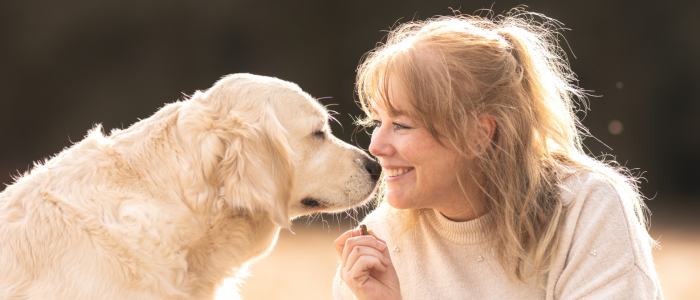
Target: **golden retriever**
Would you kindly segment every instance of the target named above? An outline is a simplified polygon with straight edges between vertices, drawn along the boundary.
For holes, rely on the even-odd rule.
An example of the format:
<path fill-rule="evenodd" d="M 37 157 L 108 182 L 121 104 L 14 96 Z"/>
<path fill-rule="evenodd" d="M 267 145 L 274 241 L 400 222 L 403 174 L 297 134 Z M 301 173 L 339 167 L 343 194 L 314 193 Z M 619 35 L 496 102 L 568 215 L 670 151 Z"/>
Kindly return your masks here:
<path fill-rule="evenodd" d="M 273 78 L 244 74 L 235 74 L 223 78 L 207 91 L 195 93 L 189 100 L 166 105 L 152 116 L 123 130 L 115 130 L 106 137 L 99 126 L 89 132 L 86 138 L 42 164 L 38 164 L 0 194 L 0 299 L 212 299 L 225 278 L 238 276 L 247 263 L 268 253 L 276 241 L 280 227 L 289 227 L 294 217 L 321 211 L 338 211 L 362 204 L 373 195 L 381 167 L 364 152 L 341 141 L 331 135 L 328 123 L 329 116 L 325 108 L 294 84 Z"/>

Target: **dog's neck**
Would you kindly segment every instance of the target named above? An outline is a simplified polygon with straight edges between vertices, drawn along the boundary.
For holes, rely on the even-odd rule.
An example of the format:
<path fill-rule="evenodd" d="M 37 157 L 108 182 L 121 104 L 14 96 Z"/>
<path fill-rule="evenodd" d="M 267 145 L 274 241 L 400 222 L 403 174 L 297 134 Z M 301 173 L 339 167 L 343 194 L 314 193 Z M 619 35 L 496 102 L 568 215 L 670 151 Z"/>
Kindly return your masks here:
<path fill-rule="evenodd" d="M 110 138 L 114 141 L 114 149 L 121 153 L 125 160 L 137 174 L 140 180 L 154 197 L 159 199 L 184 202 L 192 209 L 196 210 L 198 199 L 211 199 L 213 195 L 218 194 L 218 190 L 208 184 L 200 184 L 202 179 L 198 171 L 202 166 L 197 164 L 190 156 L 186 155 L 188 149 L 183 149 L 183 144 L 179 139 L 176 125 L 179 111 L 183 103 L 178 102 L 169 105 L 162 109 L 150 118 L 139 122 L 125 130 L 114 133 Z M 180 189 L 171 189 L 176 186 Z"/>
<path fill-rule="evenodd" d="M 153 196 L 173 205 L 185 205 L 193 214 L 193 226 L 197 227 L 197 237 L 187 241 L 183 248 L 187 253 L 187 284 L 192 291 L 205 290 L 212 290 L 244 263 L 268 253 L 277 239 L 279 228 L 271 219 L 267 213 L 254 213 L 229 207 L 220 195 L 218 179 L 211 177 L 211 170 L 217 167 L 218 161 L 199 161 L 194 148 L 202 146 L 183 137 L 184 133 L 179 131 L 177 125 L 179 102 L 164 108 L 146 122 L 140 122 L 123 131 L 113 134 L 110 138 L 114 140 L 114 149 L 121 153 L 125 160 L 132 168 L 142 183 Z M 201 294 L 199 298 L 208 298 Z"/>
<path fill-rule="evenodd" d="M 245 263 L 268 254 L 275 244 L 278 237 L 279 227 L 272 222 L 269 217 L 263 214 L 253 214 L 243 211 L 230 213 L 227 217 L 223 215 L 215 220 L 207 231 L 197 243 L 188 249 L 187 257 L 188 269 L 188 284 L 192 290 L 198 294 L 197 299 L 210 299 L 212 295 L 199 294 L 203 291 L 214 291 L 222 282 L 226 278 L 232 275 L 242 275 L 238 270 L 242 268 Z M 236 278 L 238 283 L 243 278 Z"/>

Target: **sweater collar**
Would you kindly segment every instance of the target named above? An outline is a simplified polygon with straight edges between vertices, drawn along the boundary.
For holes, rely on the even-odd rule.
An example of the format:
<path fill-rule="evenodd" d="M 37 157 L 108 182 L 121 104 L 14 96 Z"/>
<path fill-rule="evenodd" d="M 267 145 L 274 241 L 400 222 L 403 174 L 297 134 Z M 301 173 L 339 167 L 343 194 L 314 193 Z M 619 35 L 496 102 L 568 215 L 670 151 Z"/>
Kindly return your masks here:
<path fill-rule="evenodd" d="M 428 222 L 439 236 L 454 243 L 461 244 L 479 244 L 489 240 L 489 235 L 487 234 L 488 224 L 492 218 L 490 212 L 474 220 L 460 222 L 456 222 L 448 219 L 439 212 L 433 209 L 427 209 L 424 214 Z"/>

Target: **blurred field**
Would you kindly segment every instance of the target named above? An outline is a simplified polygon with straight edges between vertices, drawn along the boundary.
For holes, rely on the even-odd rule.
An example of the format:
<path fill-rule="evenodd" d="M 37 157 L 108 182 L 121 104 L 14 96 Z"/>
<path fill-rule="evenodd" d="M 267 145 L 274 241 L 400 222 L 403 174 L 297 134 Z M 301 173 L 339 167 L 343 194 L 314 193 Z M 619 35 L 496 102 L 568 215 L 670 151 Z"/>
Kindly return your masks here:
<path fill-rule="evenodd" d="M 250 270 L 251 275 L 241 289 L 241 295 L 244 300 L 263 299 L 267 300 L 286 299 L 331 299 L 332 280 L 339 262 L 332 245 L 336 236 L 353 226 L 348 223 L 331 223 L 324 226 L 314 223 L 307 226 L 303 219 L 293 225 L 294 235 L 288 230 L 282 230 L 277 245 L 269 256 L 253 264 Z M 679 211 L 655 211 L 652 220 L 651 236 L 660 242 L 662 248 L 652 251 L 666 299 L 675 300 L 685 300 L 700 299 L 700 224 L 697 220 L 698 211 L 691 208 Z"/>
<path fill-rule="evenodd" d="M 680 232 L 661 228 L 652 230 L 651 235 L 659 240 L 662 249 L 658 249 L 653 251 L 654 259 L 664 292 L 665 298 L 671 300 L 695 300 L 700 299 L 700 233 Z"/>
<path fill-rule="evenodd" d="M 658 200 L 653 200 L 651 204 L 658 206 L 664 205 L 661 210 L 651 206 L 652 213 L 650 235 L 659 242 L 661 249 L 655 249 L 653 253 L 654 259 L 664 292 L 665 298 L 671 300 L 695 300 L 700 299 L 700 201 L 696 198 L 678 202 L 662 203 Z"/>
<path fill-rule="evenodd" d="M 332 281 L 339 261 L 333 247 L 333 242 L 340 233 L 337 225 L 330 230 L 326 226 L 325 230 L 317 227 L 293 229 L 295 234 L 287 230 L 282 231 L 277 245 L 270 255 L 262 260 L 252 265 L 249 277 L 241 288 L 241 295 L 244 300 L 263 299 L 267 300 L 286 299 L 332 299 Z"/>

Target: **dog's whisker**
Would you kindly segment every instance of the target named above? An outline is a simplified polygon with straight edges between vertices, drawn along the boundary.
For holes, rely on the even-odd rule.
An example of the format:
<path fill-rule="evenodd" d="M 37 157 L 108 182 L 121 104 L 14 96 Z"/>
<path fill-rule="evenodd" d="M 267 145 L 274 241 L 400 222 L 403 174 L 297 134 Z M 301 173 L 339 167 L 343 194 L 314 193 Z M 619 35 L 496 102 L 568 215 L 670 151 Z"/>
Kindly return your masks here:
<path fill-rule="evenodd" d="M 351 211 L 346 211 L 346 215 L 351 219 L 351 223 L 353 226 L 354 229 L 355 225 L 360 223 L 356 216 L 355 216 L 350 213 Z M 353 208 L 352 211 L 356 211 L 355 210 L 355 208 Z"/>
<path fill-rule="evenodd" d="M 306 217 L 306 227 L 308 228 L 313 222 L 316 216 L 316 214 L 313 214 Z"/>
<path fill-rule="evenodd" d="M 325 220 L 324 219 L 322 215 L 321 217 L 322 225 L 322 229 L 324 228 L 326 224 L 327 224 L 329 223 Z M 330 226 L 328 226 L 328 232 L 330 232 Z"/>
<path fill-rule="evenodd" d="M 341 126 L 342 131 L 344 132 L 344 126 L 333 116 L 335 115 L 339 115 L 339 113 L 335 111 L 329 110 L 328 113 L 329 111 L 328 119 L 329 119 L 336 122 L 337 124 Z"/>
<path fill-rule="evenodd" d="M 312 223 L 314 222 L 318 219 L 321 214 L 322 213 L 315 213 L 314 215 L 313 213 L 312 219 Z M 309 224 L 310 226 L 311 224 L 311 223 Z"/>

